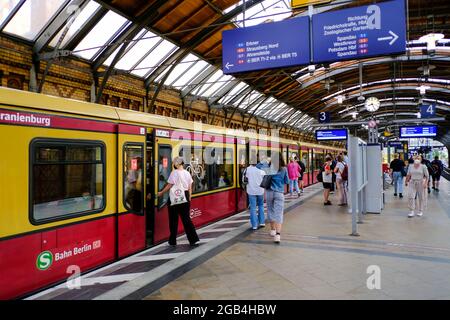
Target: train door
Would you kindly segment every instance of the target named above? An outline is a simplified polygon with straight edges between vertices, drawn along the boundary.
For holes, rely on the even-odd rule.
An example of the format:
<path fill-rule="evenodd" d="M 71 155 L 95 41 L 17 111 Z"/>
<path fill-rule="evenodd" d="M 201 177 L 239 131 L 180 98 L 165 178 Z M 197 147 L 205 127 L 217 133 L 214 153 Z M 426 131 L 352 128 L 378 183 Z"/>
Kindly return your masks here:
<path fill-rule="evenodd" d="M 146 141 L 146 129 L 143 127 L 119 124 L 118 129 L 118 195 L 117 243 L 118 257 L 120 258 L 131 254 L 145 248 L 146 240 L 145 209 L 145 205 L 146 171 L 145 173 L 146 155 L 145 149 Z"/>
<path fill-rule="evenodd" d="M 243 175 L 245 170 L 249 164 L 249 158 L 250 146 L 248 142 L 246 143 L 245 139 L 237 138 L 237 153 L 236 151 L 238 165 L 236 166 L 238 171 L 237 174 L 238 179 L 237 184 L 237 210 L 238 212 L 242 211 L 246 209 L 248 205 L 247 200 L 247 196 L 244 185 L 242 187 Z"/>

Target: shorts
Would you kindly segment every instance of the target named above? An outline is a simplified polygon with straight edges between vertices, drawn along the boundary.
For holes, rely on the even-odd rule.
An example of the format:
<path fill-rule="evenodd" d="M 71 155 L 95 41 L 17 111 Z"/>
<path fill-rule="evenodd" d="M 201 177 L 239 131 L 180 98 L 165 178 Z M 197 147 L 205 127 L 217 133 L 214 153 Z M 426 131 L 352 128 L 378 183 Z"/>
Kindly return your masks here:
<path fill-rule="evenodd" d="M 441 175 L 433 175 L 432 177 L 433 181 L 440 181 L 440 179 Z"/>
<path fill-rule="evenodd" d="M 326 189 L 332 189 L 332 183 L 324 182 L 323 183 L 323 188 Z"/>
<path fill-rule="evenodd" d="M 303 179 L 303 174 L 300 174 L 298 178 L 299 181 L 302 181 Z"/>

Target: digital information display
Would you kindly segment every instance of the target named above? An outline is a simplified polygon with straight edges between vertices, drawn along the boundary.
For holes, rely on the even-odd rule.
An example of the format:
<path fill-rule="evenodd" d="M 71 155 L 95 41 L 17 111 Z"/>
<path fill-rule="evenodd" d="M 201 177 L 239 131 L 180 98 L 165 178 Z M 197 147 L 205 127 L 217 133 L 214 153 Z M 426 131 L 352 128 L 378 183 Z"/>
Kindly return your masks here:
<path fill-rule="evenodd" d="M 347 140 L 348 138 L 348 133 L 347 129 L 332 129 L 328 130 L 316 130 L 315 133 L 316 136 L 316 140 L 320 141 L 324 141 L 326 140 L 330 141 L 335 140 Z"/>
<path fill-rule="evenodd" d="M 240 72 L 286 67 L 310 64 L 309 17 L 300 17 L 278 22 L 268 23 L 246 28 L 239 28 L 231 30 L 227 30 L 222 33 L 222 46 L 223 64 L 222 69 L 224 74 L 230 74 Z"/>
<path fill-rule="evenodd" d="M 312 21 L 313 25 L 313 63 L 330 62 L 352 59 L 360 59 L 372 56 L 402 53 L 406 52 L 406 29 L 405 6 L 403 0 L 395 0 L 397 1 L 382 2 L 380 3 L 313 15 Z"/>
<path fill-rule="evenodd" d="M 437 126 L 435 125 L 432 125 L 428 126 L 416 126 L 400 127 L 400 138 L 418 138 L 431 137 L 435 137 L 437 134 Z"/>

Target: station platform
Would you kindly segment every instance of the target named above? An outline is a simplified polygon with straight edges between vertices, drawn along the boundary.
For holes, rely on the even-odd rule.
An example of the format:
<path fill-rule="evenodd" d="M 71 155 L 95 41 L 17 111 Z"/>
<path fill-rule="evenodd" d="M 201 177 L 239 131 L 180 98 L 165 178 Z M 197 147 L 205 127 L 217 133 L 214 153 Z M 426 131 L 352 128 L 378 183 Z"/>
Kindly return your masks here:
<path fill-rule="evenodd" d="M 286 199 L 286 213 L 281 244 L 274 244 L 269 234 L 269 228 L 250 231 L 247 211 L 199 229 L 200 247 L 190 248 L 184 236 L 180 237 L 176 248 L 162 244 L 90 273 L 82 275 L 79 289 L 69 289 L 65 283 L 27 298 L 28 300 L 127 299 L 169 300 L 253 299 L 257 300 L 300 299 L 450 299 L 450 183 L 443 179 L 440 193 L 432 192 L 429 196 L 428 209 L 423 217 L 408 218 L 407 199 L 394 197 L 392 190 L 386 190 L 386 206 L 382 214 L 368 214 L 364 216 L 364 223 L 358 226 L 359 237 L 350 236 L 351 226 L 351 216 L 345 207 L 323 206 L 321 184 L 308 187 L 299 199 Z M 380 271 L 380 289 L 369 289 L 367 283 L 369 266 L 378 266 Z"/>

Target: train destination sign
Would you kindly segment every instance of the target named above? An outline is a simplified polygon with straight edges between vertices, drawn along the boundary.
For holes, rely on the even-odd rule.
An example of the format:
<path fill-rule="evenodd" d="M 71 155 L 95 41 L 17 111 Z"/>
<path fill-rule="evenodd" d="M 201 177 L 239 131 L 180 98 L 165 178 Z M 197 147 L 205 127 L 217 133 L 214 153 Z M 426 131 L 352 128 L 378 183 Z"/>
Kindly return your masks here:
<path fill-rule="evenodd" d="M 313 62 L 316 63 L 338 61 L 352 59 L 359 59 L 372 56 L 404 53 L 406 50 L 406 24 L 404 0 L 392 1 L 357 7 L 314 15 L 312 19 L 313 28 Z"/>
<path fill-rule="evenodd" d="M 435 125 L 429 125 L 427 126 L 415 126 L 401 127 L 399 128 L 400 132 L 400 138 L 416 138 L 435 137 L 437 134 L 437 126 Z"/>
<path fill-rule="evenodd" d="M 286 67 L 309 64 L 310 60 L 309 29 L 309 17 L 300 17 L 278 22 L 268 23 L 246 28 L 239 28 L 231 30 L 226 30 L 222 34 L 223 73 L 228 74 L 240 72 Z"/>
<path fill-rule="evenodd" d="M 321 141 L 326 141 L 343 140 L 347 140 L 348 136 L 348 134 L 347 129 L 332 129 L 328 130 L 315 130 L 316 140 Z"/>

